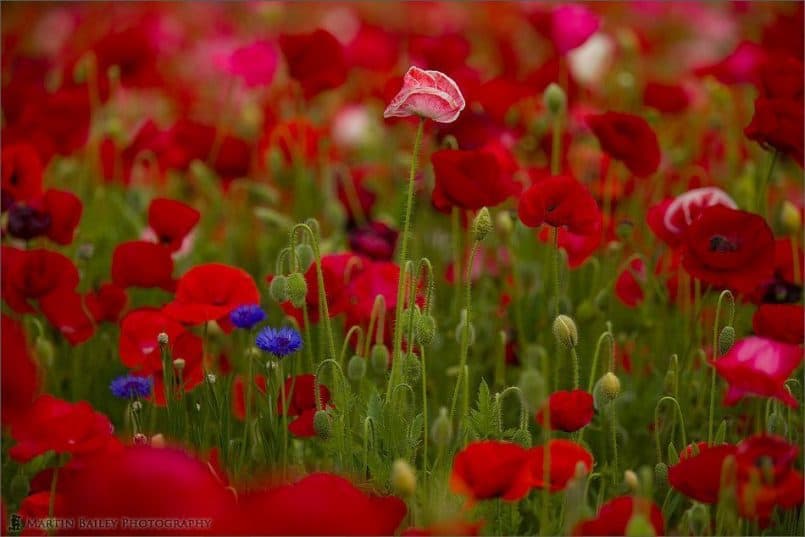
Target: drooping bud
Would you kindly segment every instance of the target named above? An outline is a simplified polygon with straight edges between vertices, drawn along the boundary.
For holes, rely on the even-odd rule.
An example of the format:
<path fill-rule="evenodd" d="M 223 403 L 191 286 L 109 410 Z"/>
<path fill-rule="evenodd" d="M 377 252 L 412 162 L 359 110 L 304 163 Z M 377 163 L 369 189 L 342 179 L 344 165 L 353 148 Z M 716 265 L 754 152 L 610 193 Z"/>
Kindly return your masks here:
<path fill-rule="evenodd" d="M 568 349 L 576 347 L 578 343 L 578 334 L 577 327 L 572 318 L 566 315 L 560 314 L 555 319 L 552 326 L 553 333 L 558 342 Z"/>
<path fill-rule="evenodd" d="M 542 407 L 547 395 L 545 380 L 540 372 L 536 369 L 530 368 L 522 371 L 519 380 L 518 385 L 523 404 L 528 410 L 532 414 Z"/>
<path fill-rule="evenodd" d="M 453 428 L 446 407 L 441 407 L 440 410 L 439 415 L 433 422 L 431 430 L 431 438 L 434 444 L 438 446 L 447 446 L 451 442 L 453 434 Z"/>
<path fill-rule="evenodd" d="M 366 359 L 356 354 L 351 357 L 347 366 L 347 376 L 353 381 L 359 381 L 365 376 L 367 368 Z"/>
<path fill-rule="evenodd" d="M 633 470 L 629 469 L 624 471 L 624 482 L 633 492 L 637 491 L 639 487 L 639 483 L 637 475 Z"/>
<path fill-rule="evenodd" d="M 530 448 L 532 444 L 532 440 L 531 435 L 528 429 L 519 428 L 514 431 L 512 436 L 512 440 L 516 443 L 526 448 Z"/>
<path fill-rule="evenodd" d="M 594 319 L 598 314 L 599 312 L 594 303 L 590 299 L 586 299 L 580 303 L 576 310 L 576 315 L 579 320 L 583 322 L 590 321 Z"/>
<path fill-rule="evenodd" d="M 329 439 L 331 434 L 331 424 L 330 417 L 326 410 L 321 409 L 314 414 L 313 427 L 318 437 L 323 440 Z"/>
<path fill-rule="evenodd" d="M 308 244 L 300 244 L 295 247 L 295 252 L 300 266 L 302 271 L 305 271 L 312 264 L 315 259 L 315 255 L 312 247 Z"/>
<path fill-rule="evenodd" d="M 269 294 L 277 303 L 283 303 L 287 301 L 289 297 L 288 288 L 288 279 L 283 275 L 276 275 L 272 280 L 269 286 Z"/>
<path fill-rule="evenodd" d="M 294 306 L 298 308 L 302 307 L 304 305 L 307 293 L 307 284 L 302 273 L 296 272 L 291 274 L 287 278 L 287 291 L 288 297 Z"/>
<path fill-rule="evenodd" d="M 311 230 L 316 237 L 320 237 L 320 225 L 317 219 L 311 217 L 306 219 L 305 223 Z"/>
<path fill-rule="evenodd" d="M 781 436 L 787 436 L 788 428 L 786 421 L 781 414 L 774 410 L 767 418 L 766 428 L 768 433 Z"/>
<path fill-rule="evenodd" d="M 160 332 L 157 337 L 157 341 L 160 347 L 166 347 L 169 343 L 169 338 L 168 334 L 164 332 Z"/>
<path fill-rule="evenodd" d="M 212 385 L 214 385 L 216 383 L 217 379 L 216 375 L 213 373 L 208 373 L 206 377 L 208 383 Z"/>
<path fill-rule="evenodd" d="M 377 343 L 372 347 L 370 355 L 370 364 L 373 370 L 374 371 L 379 374 L 383 374 L 387 371 L 390 357 L 389 351 L 385 345 Z"/>
<path fill-rule="evenodd" d="M 407 497 L 413 496 L 416 489 L 416 476 L 414 471 L 410 464 L 405 459 L 398 459 L 393 462 L 391 473 L 391 484 L 394 491 L 398 496 Z"/>
<path fill-rule="evenodd" d="M 718 340 L 719 354 L 723 355 L 727 353 L 733 345 L 735 340 L 735 329 L 731 326 L 725 326 L 721 331 Z"/>
<path fill-rule="evenodd" d="M 475 240 L 479 242 L 484 240 L 484 239 L 493 228 L 493 226 L 490 213 L 487 207 L 482 207 L 474 219 L 472 229 Z"/>
<path fill-rule="evenodd" d="M 415 336 L 420 345 L 429 345 L 434 339 L 436 331 L 436 322 L 434 317 L 428 313 L 426 313 L 419 316 L 416 321 L 415 328 Z"/>
<path fill-rule="evenodd" d="M 543 94 L 543 102 L 547 110 L 554 116 L 561 114 L 566 109 L 566 95 L 563 89 L 555 83 L 552 83 L 548 85 Z"/>
<path fill-rule="evenodd" d="M 421 371 L 422 371 L 420 359 L 412 353 L 408 353 L 404 358 L 403 366 L 404 375 L 408 382 L 412 383 L 421 378 Z"/>
<path fill-rule="evenodd" d="M 617 376 L 611 372 L 606 372 L 596 383 L 593 390 L 594 405 L 596 409 L 600 409 L 616 399 L 620 394 L 620 382 Z"/>

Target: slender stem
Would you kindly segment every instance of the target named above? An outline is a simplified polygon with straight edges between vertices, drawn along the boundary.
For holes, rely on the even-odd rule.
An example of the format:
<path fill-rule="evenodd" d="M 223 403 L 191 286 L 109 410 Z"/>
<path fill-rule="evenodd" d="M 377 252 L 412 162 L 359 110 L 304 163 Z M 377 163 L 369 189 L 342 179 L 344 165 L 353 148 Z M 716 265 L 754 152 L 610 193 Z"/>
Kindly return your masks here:
<path fill-rule="evenodd" d="M 662 462 L 662 452 L 660 440 L 659 409 L 664 401 L 671 401 L 674 403 L 677 413 L 679 419 L 681 432 L 683 450 L 687 445 L 687 441 L 684 417 L 679 404 L 675 397 L 665 396 L 659 399 L 655 407 L 654 416 L 655 441 L 658 458 L 658 462 Z"/>
<path fill-rule="evenodd" d="M 728 298 L 728 303 L 730 307 L 729 324 L 732 324 L 734 313 L 734 300 L 730 291 L 725 289 L 719 296 L 717 304 L 713 328 L 713 364 L 711 364 L 710 389 L 708 424 L 708 445 L 712 445 L 713 439 L 713 434 L 715 403 L 716 375 L 715 362 L 719 355 L 719 345 L 718 341 L 720 317 L 723 299 Z"/>
<path fill-rule="evenodd" d="M 561 169 L 561 145 L 562 141 L 561 136 L 561 129 L 562 119 L 560 114 L 556 114 L 552 122 L 552 135 L 551 158 L 551 174 L 555 176 L 560 174 Z"/>
<path fill-rule="evenodd" d="M 552 237 L 553 249 L 552 253 L 553 273 L 553 288 L 555 301 L 554 308 L 554 316 L 558 316 L 559 312 L 560 289 L 559 248 L 558 242 L 559 236 L 559 231 L 557 227 L 552 227 Z"/>
<path fill-rule="evenodd" d="M 617 434 L 616 411 L 614 401 L 609 402 L 609 414 L 610 428 L 612 452 L 612 467 L 613 483 L 617 483 L 619 478 L 618 471 L 618 455 Z"/>
<path fill-rule="evenodd" d="M 427 477 L 428 469 L 428 447 L 429 439 L 427 389 L 427 376 L 426 367 L 425 346 L 420 346 L 421 370 L 421 390 L 423 410 L 423 458 L 423 475 Z M 427 494 L 427 484 L 424 488 Z M 425 502 L 427 505 L 427 498 Z"/>
<path fill-rule="evenodd" d="M 469 334 L 472 326 L 471 307 L 471 272 L 475 257 L 480 247 L 480 241 L 475 241 L 468 261 L 465 286 L 465 305 L 464 330 L 462 331 L 460 345 L 460 359 L 458 376 L 451 406 L 451 420 L 454 415 L 459 389 L 462 382 L 469 383 L 465 373 L 469 344 Z M 463 406 L 467 406 L 466 400 Z M 462 420 L 459 419 L 459 426 Z"/>
<path fill-rule="evenodd" d="M 575 390 L 579 388 L 580 381 L 579 378 L 580 375 L 579 370 L 579 360 L 577 352 L 575 347 L 571 347 L 570 351 L 571 355 L 572 372 L 573 388 Z"/>

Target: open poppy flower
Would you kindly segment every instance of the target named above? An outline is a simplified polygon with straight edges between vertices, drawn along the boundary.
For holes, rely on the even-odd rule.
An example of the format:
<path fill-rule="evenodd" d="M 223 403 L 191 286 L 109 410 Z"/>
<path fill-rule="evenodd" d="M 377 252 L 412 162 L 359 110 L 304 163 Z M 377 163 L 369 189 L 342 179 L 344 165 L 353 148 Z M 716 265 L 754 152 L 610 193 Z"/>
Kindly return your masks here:
<path fill-rule="evenodd" d="M 558 391 L 551 394 L 548 400 L 550 415 L 550 429 L 572 432 L 576 431 L 590 423 L 594 414 L 593 396 L 584 390 L 577 389 L 572 391 Z M 537 422 L 545 427 L 545 412 L 542 408 L 537 415 Z"/>
<path fill-rule="evenodd" d="M 263 40 L 258 40 L 238 48 L 227 57 L 224 67 L 229 73 L 242 79 L 247 87 L 254 87 L 267 86 L 272 82 L 278 65 L 279 55 L 277 48 L 271 41 Z"/>
<path fill-rule="evenodd" d="M 556 492 L 564 489 L 576 473 L 576 468 L 579 463 L 583 464 L 587 472 L 591 470 L 593 463 L 593 456 L 582 446 L 572 441 L 561 439 L 554 439 L 549 442 L 550 458 L 550 465 L 548 487 L 551 492 Z M 531 449 L 529 454 L 530 464 L 530 471 L 532 475 L 532 486 L 540 488 L 545 488 L 544 462 L 545 446 L 538 446 Z"/>
<path fill-rule="evenodd" d="M 42 204 L 44 213 L 50 216 L 50 225 L 47 230 L 47 237 L 58 244 L 69 245 L 73 240 L 75 230 L 79 223 L 82 215 L 83 205 L 80 199 L 74 193 L 53 189 L 48 189 L 43 196 Z"/>
<path fill-rule="evenodd" d="M 3 199 L 13 202 L 26 202 L 37 197 L 42 193 L 43 171 L 43 165 L 35 148 L 29 143 L 5 144 L 2 149 L 2 187 Z M 7 209 L 4 200 L 3 212 Z"/>
<path fill-rule="evenodd" d="M 384 111 L 384 118 L 419 116 L 440 123 L 451 123 L 456 120 L 465 106 L 465 100 L 458 86 L 454 80 L 443 73 L 435 70 L 424 70 L 412 65 L 406 73 L 403 79 L 403 85 L 399 92 L 394 97 Z"/>
<path fill-rule="evenodd" d="M 703 187 L 690 190 L 676 197 L 662 202 L 650 208 L 647 218 L 648 223 L 657 236 L 672 247 L 678 246 L 689 226 L 701 216 L 702 211 L 708 207 L 719 205 L 733 209 L 737 208 L 736 203 L 722 190 L 716 187 Z"/>
<path fill-rule="evenodd" d="M 0 364 L 0 396 L 2 397 L 0 409 L 2 416 L 1 422 L 3 426 L 11 425 L 25 415 L 39 392 L 40 387 L 39 370 L 28 344 L 25 332 L 21 323 L 3 313 L 2 316 L 0 346 L 2 357 Z"/>
<path fill-rule="evenodd" d="M 664 113 L 675 114 L 685 111 L 690 103 L 690 96 L 684 87 L 678 84 L 669 84 L 657 82 L 648 82 L 645 87 L 643 93 L 643 100 L 646 105 Z"/>
<path fill-rule="evenodd" d="M 727 457 L 735 455 L 736 449 L 734 445 L 726 445 L 708 446 L 705 442 L 698 446 L 699 451 L 698 455 L 681 456 L 679 462 L 669 467 L 669 483 L 674 489 L 699 502 L 711 504 L 717 502 L 720 490 L 722 465 Z"/>
<path fill-rule="evenodd" d="M 168 247 L 171 252 L 175 252 L 181 248 L 183 242 L 197 224 L 200 218 L 200 213 L 194 208 L 179 201 L 163 198 L 158 198 L 151 201 L 148 210 L 148 226 L 155 236 L 158 243 Z"/>
<path fill-rule="evenodd" d="M 752 324 L 755 335 L 794 345 L 801 345 L 805 339 L 805 308 L 800 304 L 761 304 L 753 315 Z"/>
<path fill-rule="evenodd" d="M 120 288 L 137 287 L 149 288 L 158 287 L 171 292 L 175 287 L 175 281 L 172 274 L 174 265 L 170 250 L 164 246 L 145 241 L 129 241 L 119 244 L 115 249 L 112 256 L 111 276 L 113 283 Z"/>
<path fill-rule="evenodd" d="M 698 219 L 691 223 L 684 235 L 682 246 L 682 265 L 688 273 L 704 282 L 717 287 L 724 287 L 738 291 L 750 291 L 760 283 L 770 278 L 773 272 L 774 256 L 774 239 L 770 228 L 762 217 L 748 212 L 728 208 L 721 205 L 714 205 L 704 209 Z"/>
<path fill-rule="evenodd" d="M 624 163 L 631 173 L 641 178 L 653 174 L 659 166 L 661 157 L 660 149 L 656 134 L 644 119 L 635 115 L 610 111 L 602 114 L 592 115 L 587 116 L 586 121 L 598 140 L 602 149 L 612 157 Z"/>
<path fill-rule="evenodd" d="M 279 45 L 287 64 L 290 76 L 299 82 L 306 98 L 311 98 L 326 90 L 338 87 L 344 83 L 347 77 L 347 67 L 342 46 L 334 36 L 322 28 L 314 31 L 306 34 L 284 34 L 279 36 Z"/>
<path fill-rule="evenodd" d="M 184 323 L 194 325 L 216 320 L 227 322 L 229 313 L 234 309 L 243 305 L 260 303 L 260 294 L 254 281 L 248 273 L 239 268 L 217 263 L 210 263 L 193 267 L 179 279 L 174 300 L 164 307 L 165 314 Z"/>
<path fill-rule="evenodd" d="M 125 290 L 112 283 L 106 283 L 101 285 L 96 289 L 87 293 L 84 297 L 84 302 L 87 309 L 97 323 L 104 322 L 116 323 L 127 303 L 128 298 Z"/>
<path fill-rule="evenodd" d="M 227 533 L 250 535 L 367 535 L 394 535 L 407 512 L 406 503 L 393 496 L 381 496 L 363 491 L 342 477 L 327 473 L 313 473 L 296 482 L 245 494 L 240 497 L 237 513 L 230 524 L 225 525 Z"/>
<path fill-rule="evenodd" d="M 661 511 L 657 505 L 647 499 L 631 496 L 619 496 L 608 501 L 601 506 L 597 515 L 593 518 L 578 522 L 573 531 L 573 535 L 583 535 L 596 536 L 605 535 L 609 536 L 626 535 L 627 526 L 634 515 L 640 513 L 648 519 L 654 530 L 654 535 L 665 535 L 664 520 Z"/>
<path fill-rule="evenodd" d="M 518 444 L 502 441 L 486 440 L 473 442 L 464 447 L 454 458 L 450 481 L 451 488 L 454 492 L 467 496 L 472 500 L 482 500 L 494 498 L 501 498 L 508 501 L 518 501 L 530 491 L 532 478 L 529 465 L 529 451 Z"/>
<path fill-rule="evenodd" d="M 519 218 L 528 227 L 538 227 L 544 223 L 556 227 L 566 227 L 569 232 L 578 235 L 593 235 L 601 229 L 601 214 L 595 201 L 587 189 L 573 177 L 566 175 L 559 175 L 546 177 L 539 180 L 532 186 L 521 194 L 518 209 Z"/>
<path fill-rule="evenodd" d="M 304 374 L 293 377 L 285 378 L 284 389 L 286 399 L 284 402 L 287 407 L 287 416 L 296 418 L 288 424 L 288 429 L 295 437 L 315 437 L 316 433 L 313 425 L 314 415 L 318 409 L 315 396 L 315 376 L 311 374 Z M 319 384 L 319 391 L 321 407 L 326 408 L 330 402 L 330 391 L 325 385 Z M 285 414 L 281 390 L 277 395 L 276 413 L 281 416 Z"/>
<path fill-rule="evenodd" d="M 765 397 L 773 397 L 794 408 L 798 406 L 796 399 L 784 388 L 784 383 L 801 362 L 803 357 L 801 347 L 764 338 L 752 336 L 736 342 L 726 355 L 714 362 L 717 373 L 729 383 L 729 388 L 725 396 L 724 404 L 731 406 L 747 395 L 753 395 Z"/>
<path fill-rule="evenodd" d="M 379 221 L 371 221 L 364 225 L 350 229 L 348 233 L 348 237 L 350 249 L 357 254 L 365 256 L 376 261 L 390 261 L 393 257 L 399 233 L 398 231 Z"/>

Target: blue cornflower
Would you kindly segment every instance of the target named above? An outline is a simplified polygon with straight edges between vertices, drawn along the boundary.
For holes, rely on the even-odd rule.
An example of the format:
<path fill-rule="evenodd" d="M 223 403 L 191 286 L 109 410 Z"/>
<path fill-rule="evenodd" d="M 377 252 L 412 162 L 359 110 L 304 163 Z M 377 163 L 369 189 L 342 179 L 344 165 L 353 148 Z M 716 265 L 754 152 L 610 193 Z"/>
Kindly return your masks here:
<path fill-rule="evenodd" d="M 129 375 L 124 375 L 113 380 L 110 384 L 110 390 L 114 396 L 123 399 L 132 399 L 136 397 L 144 398 L 150 395 L 152 390 L 152 379 L 148 377 Z"/>
<path fill-rule="evenodd" d="M 277 329 L 266 327 L 257 335 L 255 342 L 257 347 L 266 352 L 270 353 L 279 358 L 284 357 L 293 353 L 300 349 L 302 345 L 302 339 L 300 335 L 294 328 L 288 327 L 284 327 Z"/>
<path fill-rule="evenodd" d="M 241 305 L 230 312 L 230 319 L 235 326 L 242 329 L 249 329 L 265 319 L 266 318 L 266 314 L 259 305 L 255 304 Z"/>

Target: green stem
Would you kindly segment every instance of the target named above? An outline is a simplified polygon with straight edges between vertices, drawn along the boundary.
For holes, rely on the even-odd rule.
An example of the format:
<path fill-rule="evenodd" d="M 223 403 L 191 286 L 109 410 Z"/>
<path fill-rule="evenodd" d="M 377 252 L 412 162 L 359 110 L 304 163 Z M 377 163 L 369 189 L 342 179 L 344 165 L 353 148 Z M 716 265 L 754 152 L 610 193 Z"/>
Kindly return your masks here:
<path fill-rule="evenodd" d="M 712 445 L 713 435 L 715 404 L 716 378 L 715 362 L 719 355 L 719 346 L 718 341 L 720 317 L 723 299 L 727 298 L 729 306 L 729 325 L 732 324 L 734 317 L 734 299 L 730 290 L 724 290 L 719 296 L 717 304 L 713 328 L 713 364 L 711 364 L 710 389 L 708 424 L 708 446 Z"/>
<path fill-rule="evenodd" d="M 667 400 L 674 403 L 677 413 L 679 419 L 682 439 L 682 444 L 683 450 L 687 445 L 687 441 L 684 417 L 679 404 L 675 397 L 669 396 L 664 396 L 659 400 L 655 406 L 654 417 L 655 440 L 658 459 L 658 462 L 662 462 L 662 452 L 660 440 L 659 411 L 662 403 Z"/>
<path fill-rule="evenodd" d="M 580 381 L 579 378 L 580 375 L 579 370 L 579 360 L 576 349 L 575 347 L 571 347 L 570 351 L 571 355 L 572 372 L 573 388 L 575 390 L 579 388 Z"/>
<path fill-rule="evenodd" d="M 609 414 L 610 428 L 612 451 L 612 467 L 613 483 L 617 484 L 619 478 L 618 471 L 618 455 L 617 434 L 616 411 L 614 401 L 609 402 Z"/>
<path fill-rule="evenodd" d="M 552 227 L 552 236 L 553 250 L 552 254 L 553 272 L 553 288 L 555 301 L 554 308 L 554 317 L 559 316 L 560 285 L 559 278 L 560 280 L 559 263 L 559 247 L 558 243 L 559 231 L 557 227 Z"/>

